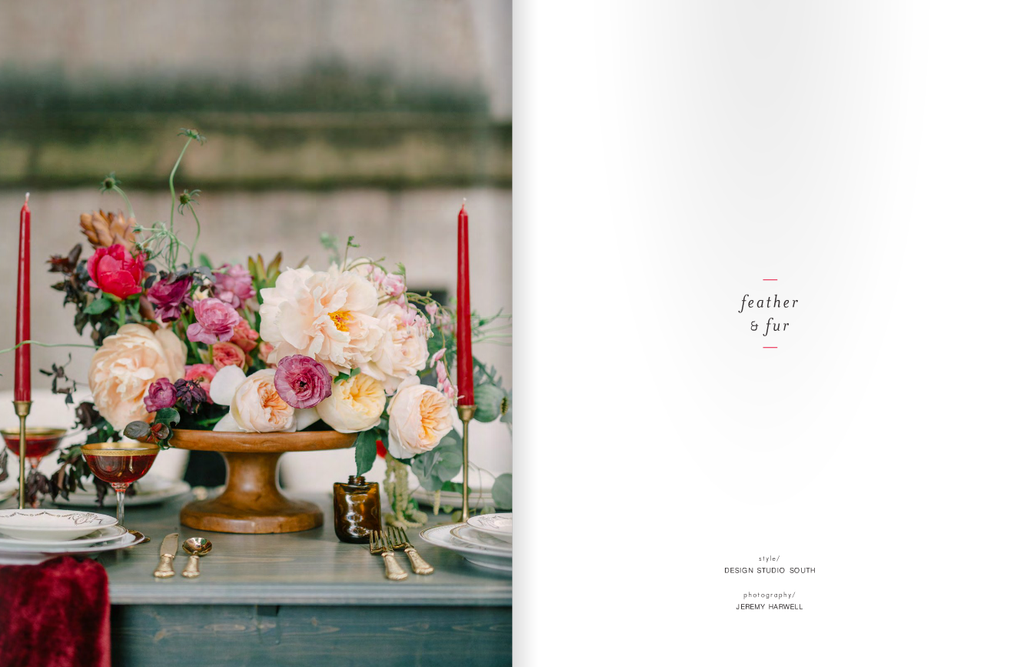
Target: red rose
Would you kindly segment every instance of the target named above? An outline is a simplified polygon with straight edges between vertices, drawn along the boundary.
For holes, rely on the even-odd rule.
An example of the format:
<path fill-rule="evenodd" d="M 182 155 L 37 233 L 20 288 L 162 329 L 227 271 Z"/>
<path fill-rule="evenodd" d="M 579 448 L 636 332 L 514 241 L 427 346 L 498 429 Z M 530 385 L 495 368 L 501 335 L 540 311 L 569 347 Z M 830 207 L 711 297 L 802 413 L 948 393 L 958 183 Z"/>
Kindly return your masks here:
<path fill-rule="evenodd" d="M 99 247 L 87 262 L 87 270 L 91 279 L 90 285 L 99 289 L 103 292 L 122 299 L 141 292 L 141 283 L 145 266 L 144 256 L 130 256 L 122 244 L 116 244 L 109 247 Z"/>

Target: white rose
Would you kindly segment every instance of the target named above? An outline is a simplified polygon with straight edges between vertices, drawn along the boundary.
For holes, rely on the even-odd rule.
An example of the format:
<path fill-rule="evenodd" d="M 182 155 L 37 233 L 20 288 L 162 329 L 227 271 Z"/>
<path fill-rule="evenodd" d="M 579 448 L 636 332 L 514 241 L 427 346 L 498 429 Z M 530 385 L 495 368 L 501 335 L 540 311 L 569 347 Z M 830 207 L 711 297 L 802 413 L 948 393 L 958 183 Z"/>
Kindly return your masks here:
<path fill-rule="evenodd" d="M 320 418 L 335 430 L 342 433 L 353 433 L 365 431 L 378 425 L 386 403 L 386 396 L 384 385 L 379 381 L 362 373 L 332 386 L 332 394 L 319 403 L 315 408 Z"/>
<path fill-rule="evenodd" d="M 413 376 L 402 382 L 392 400 L 389 409 L 389 451 L 394 458 L 407 459 L 433 449 L 452 428 L 454 410 L 448 399 L 436 388 L 420 384 L 418 377 Z"/>

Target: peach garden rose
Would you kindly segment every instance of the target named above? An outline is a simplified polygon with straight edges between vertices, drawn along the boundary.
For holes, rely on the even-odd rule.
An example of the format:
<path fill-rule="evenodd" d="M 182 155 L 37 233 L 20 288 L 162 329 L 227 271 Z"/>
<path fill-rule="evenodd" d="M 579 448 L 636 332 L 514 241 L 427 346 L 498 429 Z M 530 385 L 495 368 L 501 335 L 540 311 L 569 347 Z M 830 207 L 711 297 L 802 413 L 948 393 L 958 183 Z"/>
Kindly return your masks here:
<path fill-rule="evenodd" d="M 269 432 L 292 431 L 296 430 L 295 410 L 284 401 L 276 390 L 274 381 L 275 371 L 270 369 L 263 369 L 245 378 L 238 386 L 231 401 L 230 414 L 236 424 L 244 431 L 257 432 Z"/>
<path fill-rule="evenodd" d="M 433 449 L 452 428 L 453 422 L 453 409 L 450 401 L 436 388 L 420 384 L 417 375 L 403 381 L 391 401 L 388 411 L 389 415 L 389 436 L 388 451 L 394 458 L 407 459 Z"/>
<path fill-rule="evenodd" d="M 360 374 L 341 382 L 335 383 L 332 389 L 332 393 L 316 406 L 317 415 L 335 430 L 342 433 L 354 433 L 364 431 L 378 425 L 387 400 L 383 383 L 364 374 Z"/>

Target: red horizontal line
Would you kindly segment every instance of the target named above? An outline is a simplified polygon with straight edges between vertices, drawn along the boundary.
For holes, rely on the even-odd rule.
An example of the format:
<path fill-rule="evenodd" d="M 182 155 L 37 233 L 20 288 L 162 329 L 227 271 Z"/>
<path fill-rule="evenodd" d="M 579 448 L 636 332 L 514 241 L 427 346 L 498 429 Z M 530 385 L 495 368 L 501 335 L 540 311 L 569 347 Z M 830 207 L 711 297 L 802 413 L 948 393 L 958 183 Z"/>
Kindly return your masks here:
<path fill-rule="evenodd" d="M 779 279 L 763 279 L 763 281 L 776 281 Z"/>
<path fill-rule="evenodd" d="M 778 349 L 778 347 L 776 346 L 772 347 L 763 347 L 763 349 Z"/>

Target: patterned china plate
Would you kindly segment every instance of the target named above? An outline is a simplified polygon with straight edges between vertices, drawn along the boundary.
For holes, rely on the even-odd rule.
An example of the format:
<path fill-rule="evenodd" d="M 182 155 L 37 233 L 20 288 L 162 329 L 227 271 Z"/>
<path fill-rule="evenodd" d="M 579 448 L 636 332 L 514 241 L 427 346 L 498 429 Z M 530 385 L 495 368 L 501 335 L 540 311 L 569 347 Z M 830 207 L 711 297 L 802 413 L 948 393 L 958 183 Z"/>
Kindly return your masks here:
<path fill-rule="evenodd" d="M 474 545 L 480 546 L 492 551 L 511 554 L 513 549 L 512 544 L 490 534 L 478 531 L 469 526 L 464 524 L 460 524 L 452 528 L 451 534 L 455 539 Z"/>
<path fill-rule="evenodd" d="M 502 554 L 486 548 L 456 540 L 451 534 L 453 528 L 464 524 L 448 524 L 425 529 L 419 533 L 421 538 L 432 545 L 458 552 L 469 562 L 481 567 L 508 572 L 512 572 L 512 553 Z"/>
<path fill-rule="evenodd" d="M 511 512 L 508 513 L 484 514 L 470 517 L 467 522 L 474 529 L 497 536 L 507 542 L 511 542 L 513 534 L 513 523 L 512 519 L 513 515 Z"/>
<path fill-rule="evenodd" d="M 74 540 L 94 532 L 99 529 L 115 525 L 117 521 L 114 516 L 79 511 L 50 509 L 12 509 L 0 511 L 0 535 L 16 539 L 53 542 Z"/>
<path fill-rule="evenodd" d="M 0 536 L 0 550 L 24 552 L 28 549 L 45 549 L 53 547 L 80 546 L 104 543 L 122 537 L 128 530 L 118 525 L 113 525 L 99 530 L 80 538 L 71 541 L 61 540 L 56 541 L 38 540 L 27 540 L 8 538 Z"/>

